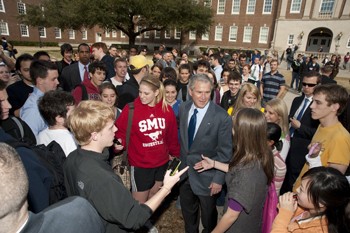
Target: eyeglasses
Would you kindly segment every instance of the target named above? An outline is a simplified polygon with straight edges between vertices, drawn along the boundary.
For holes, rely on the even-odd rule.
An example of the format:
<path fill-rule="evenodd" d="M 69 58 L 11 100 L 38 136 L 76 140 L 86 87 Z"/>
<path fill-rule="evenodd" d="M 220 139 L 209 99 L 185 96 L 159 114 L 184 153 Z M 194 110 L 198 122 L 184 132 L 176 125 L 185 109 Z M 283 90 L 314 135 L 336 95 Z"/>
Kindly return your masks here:
<path fill-rule="evenodd" d="M 304 86 L 313 87 L 314 87 L 318 84 L 308 83 L 302 82 L 302 85 Z"/>

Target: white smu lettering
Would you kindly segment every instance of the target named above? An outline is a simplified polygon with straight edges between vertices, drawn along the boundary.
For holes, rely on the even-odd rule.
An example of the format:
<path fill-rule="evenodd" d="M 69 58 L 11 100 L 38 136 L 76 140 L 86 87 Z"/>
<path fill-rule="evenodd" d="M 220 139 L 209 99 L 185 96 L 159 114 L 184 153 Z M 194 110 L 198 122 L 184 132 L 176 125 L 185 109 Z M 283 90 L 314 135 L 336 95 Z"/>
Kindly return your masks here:
<path fill-rule="evenodd" d="M 152 118 L 154 119 L 149 119 L 140 121 L 139 124 L 140 132 L 144 132 L 148 130 L 157 129 L 165 129 L 165 119 L 163 118 Z"/>

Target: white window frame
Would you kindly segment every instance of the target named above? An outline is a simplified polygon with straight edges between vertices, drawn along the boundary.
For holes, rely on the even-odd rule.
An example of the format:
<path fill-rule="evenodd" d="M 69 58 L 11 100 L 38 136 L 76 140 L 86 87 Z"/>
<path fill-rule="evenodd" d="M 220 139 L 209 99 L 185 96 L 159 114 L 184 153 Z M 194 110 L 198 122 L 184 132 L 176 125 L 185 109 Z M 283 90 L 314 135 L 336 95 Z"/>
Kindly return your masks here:
<path fill-rule="evenodd" d="M 154 33 L 154 38 L 156 39 L 160 39 L 161 35 L 161 31 L 155 30 Z"/>
<path fill-rule="evenodd" d="M 143 37 L 146 38 L 150 38 L 150 31 L 146 31 L 143 33 Z"/>
<path fill-rule="evenodd" d="M 29 30 L 28 25 L 22 24 L 20 24 L 20 31 L 21 37 L 29 37 Z"/>
<path fill-rule="evenodd" d="M 329 14 L 327 13 L 331 12 L 331 15 L 335 14 L 334 13 L 335 4 L 335 0 L 322 0 L 321 4 L 320 5 L 319 14 Z M 331 11 L 325 11 L 321 11 L 323 4 L 328 4 L 324 2 L 326 1 L 328 2 L 333 1 L 332 11 L 331 9 Z"/>
<path fill-rule="evenodd" d="M 26 4 L 22 2 L 17 2 L 17 10 L 18 14 L 19 14 L 21 15 L 26 14 Z"/>
<path fill-rule="evenodd" d="M 110 33 L 109 29 L 106 29 L 105 32 L 105 37 L 108 38 L 110 37 Z"/>
<path fill-rule="evenodd" d="M 62 33 L 60 28 L 56 27 L 54 29 L 55 38 L 57 39 L 61 39 L 62 37 Z"/>
<path fill-rule="evenodd" d="M 219 25 L 218 24 L 215 28 L 215 35 L 214 40 L 217 41 L 222 41 L 223 33 L 223 26 Z"/>
<path fill-rule="evenodd" d="M 196 40 L 196 31 L 194 30 L 190 31 L 189 32 L 189 40 Z"/>
<path fill-rule="evenodd" d="M 268 42 L 269 31 L 269 27 L 263 26 L 264 27 L 260 27 L 259 39 L 259 43 L 263 44 L 267 44 Z"/>
<path fill-rule="evenodd" d="M 46 38 L 46 28 L 44 27 L 38 27 L 39 33 L 40 38 Z"/>
<path fill-rule="evenodd" d="M 210 29 L 208 29 L 208 31 L 202 34 L 201 39 L 201 40 L 206 41 L 210 40 L 209 39 L 209 35 Z"/>
<path fill-rule="evenodd" d="M 0 0 L 0 12 L 5 12 L 5 6 L 3 2 L 3 0 Z"/>
<path fill-rule="evenodd" d="M 73 40 L 75 39 L 75 31 L 73 29 L 69 29 L 68 32 L 68 39 Z"/>
<path fill-rule="evenodd" d="M 248 0 L 247 3 L 246 14 L 254 14 L 255 12 L 256 4 L 256 0 Z M 253 10 L 254 11 L 250 11 L 251 7 Z M 254 2 L 254 7 L 253 5 Z"/>
<path fill-rule="evenodd" d="M 271 14 L 272 13 L 273 1 L 273 0 L 264 0 L 263 8 L 263 12 L 261 13 L 266 14 Z M 266 3 L 268 1 L 270 2 L 270 11 L 264 11 L 266 10 L 265 7 L 267 6 Z"/>
<path fill-rule="evenodd" d="M 126 37 L 126 35 L 123 31 L 119 31 L 121 32 L 121 36 L 119 37 L 124 38 Z"/>
<path fill-rule="evenodd" d="M 290 13 L 299 13 L 301 12 L 302 0 L 292 0 L 290 9 Z M 299 7 L 298 8 L 298 9 L 295 8 Z"/>
<path fill-rule="evenodd" d="M 85 29 L 84 29 L 81 31 L 82 35 L 82 40 L 87 40 L 88 38 L 88 31 Z"/>
<path fill-rule="evenodd" d="M 294 34 L 289 34 L 287 38 L 287 44 L 289 45 L 293 45 L 294 44 L 294 40 L 295 36 Z"/>
<path fill-rule="evenodd" d="M 116 38 L 117 36 L 117 31 L 116 30 L 112 30 L 112 38 Z"/>
<path fill-rule="evenodd" d="M 143 29 L 142 26 L 137 26 L 137 32 L 139 32 Z M 140 34 L 136 37 L 138 38 L 142 37 L 142 34 Z"/>
<path fill-rule="evenodd" d="M 240 8 L 241 0 L 232 0 L 232 7 L 231 14 L 235 14 L 236 15 L 237 13 L 237 16 L 240 12 Z M 238 4 L 238 9 L 235 8 L 236 5 L 236 8 Z"/>
<path fill-rule="evenodd" d="M 204 5 L 205 7 L 209 7 L 209 9 L 212 5 L 212 0 L 204 0 Z"/>
<path fill-rule="evenodd" d="M 0 35 L 7 35 L 7 36 L 9 35 L 9 31 L 8 24 L 7 22 L 0 22 L 1 26 Z"/>
<path fill-rule="evenodd" d="M 171 32 L 168 28 L 168 30 L 165 30 L 164 33 L 164 38 L 166 39 L 170 39 L 171 37 Z"/>
<path fill-rule="evenodd" d="M 180 39 L 181 37 L 181 30 L 179 30 L 176 28 L 175 27 L 174 38 L 176 39 Z"/>
<path fill-rule="evenodd" d="M 226 0 L 218 0 L 217 5 L 217 14 L 220 15 L 224 14 L 225 12 L 225 10 Z"/>
<path fill-rule="evenodd" d="M 238 28 L 238 26 L 232 25 L 234 26 L 230 26 L 229 37 L 229 41 L 232 42 L 237 42 Z"/>
<path fill-rule="evenodd" d="M 249 25 L 244 27 L 243 42 L 246 43 L 251 43 L 253 31 L 253 27 Z M 248 37 L 249 35 L 249 39 Z"/>

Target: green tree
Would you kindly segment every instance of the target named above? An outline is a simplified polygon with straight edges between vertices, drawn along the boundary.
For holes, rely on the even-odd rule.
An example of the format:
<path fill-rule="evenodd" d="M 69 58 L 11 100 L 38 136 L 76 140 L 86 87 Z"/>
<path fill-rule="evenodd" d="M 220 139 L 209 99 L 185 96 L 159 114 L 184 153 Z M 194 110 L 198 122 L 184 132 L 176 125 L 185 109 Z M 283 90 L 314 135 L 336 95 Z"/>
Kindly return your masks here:
<path fill-rule="evenodd" d="M 195 29 L 198 35 L 206 33 L 213 20 L 213 16 L 210 8 L 204 6 L 203 1 L 187 0 L 93 0 L 42 0 L 40 6 L 30 6 L 30 8 L 38 8 L 42 10 L 41 6 L 45 9 L 45 15 L 44 19 L 48 25 L 54 26 L 63 29 L 72 29 L 79 30 L 83 28 L 90 28 L 98 26 L 106 30 L 119 30 L 125 33 L 129 38 L 129 46 L 134 45 L 136 37 L 148 31 L 156 30 L 175 29 L 180 30 L 184 33 Z M 23 19 L 29 25 L 34 26 L 32 23 L 37 16 L 37 10 L 32 10 L 27 12 Z"/>

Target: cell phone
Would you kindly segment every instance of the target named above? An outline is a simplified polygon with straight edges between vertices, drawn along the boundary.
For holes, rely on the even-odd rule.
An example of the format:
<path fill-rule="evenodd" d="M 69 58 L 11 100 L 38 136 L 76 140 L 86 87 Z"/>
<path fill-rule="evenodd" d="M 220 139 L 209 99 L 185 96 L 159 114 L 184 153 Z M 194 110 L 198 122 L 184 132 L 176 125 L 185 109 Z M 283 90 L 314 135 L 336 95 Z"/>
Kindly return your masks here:
<path fill-rule="evenodd" d="M 113 142 L 113 143 L 118 145 L 122 145 L 118 139 L 114 139 Z"/>
<path fill-rule="evenodd" d="M 167 170 L 171 170 L 170 175 L 171 176 L 173 176 L 177 171 L 181 163 L 181 162 L 177 157 L 176 159 L 175 156 L 169 165 Z"/>
<path fill-rule="evenodd" d="M 316 156 L 312 156 L 313 153 L 316 148 L 319 144 L 320 143 L 315 143 L 310 149 L 308 153 L 311 158 L 313 158 L 317 156 L 316 154 Z"/>

